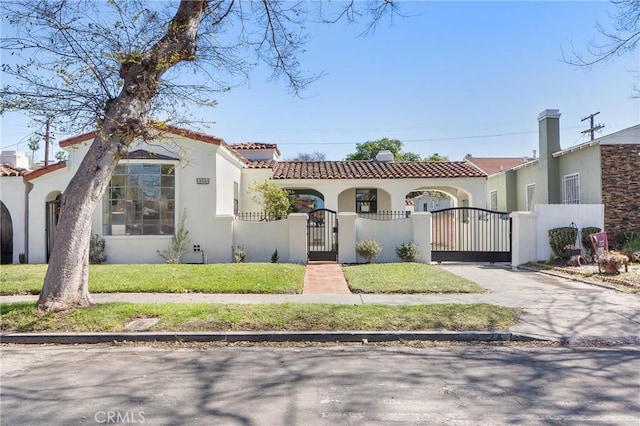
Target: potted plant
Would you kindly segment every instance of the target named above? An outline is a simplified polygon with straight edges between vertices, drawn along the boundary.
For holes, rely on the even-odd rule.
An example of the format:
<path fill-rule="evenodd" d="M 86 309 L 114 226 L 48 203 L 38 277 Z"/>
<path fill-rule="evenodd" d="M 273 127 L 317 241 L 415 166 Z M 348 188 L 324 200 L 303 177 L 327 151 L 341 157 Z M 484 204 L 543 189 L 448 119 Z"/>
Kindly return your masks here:
<path fill-rule="evenodd" d="M 618 274 L 621 266 L 628 264 L 629 260 L 627 256 L 621 253 L 611 250 L 599 255 L 597 260 L 600 270 L 606 273 Z"/>

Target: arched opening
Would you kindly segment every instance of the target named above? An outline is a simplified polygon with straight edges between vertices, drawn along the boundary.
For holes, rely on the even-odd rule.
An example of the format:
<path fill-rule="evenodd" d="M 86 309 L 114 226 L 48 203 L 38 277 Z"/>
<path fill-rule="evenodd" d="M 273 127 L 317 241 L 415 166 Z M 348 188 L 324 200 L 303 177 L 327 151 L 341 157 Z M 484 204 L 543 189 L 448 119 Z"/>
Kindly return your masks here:
<path fill-rule="evenodd" d="M 0 244 L 1 248 L 0 261 L 1 264 L 9 264 L 13 263 L 13 230 L 12 219 L 9 211 L 6 207 L 4 203 L 0 201 Z"/>
<path fill-rule="evenodd" d="M 52 250 L 56 235 L 56 230 L 59 217 L 60 205 L 62 194 L 61 192 L 51 192 L 46 198 L 45 204 L 46 214 L 46 225 L 45 229 L 46 237 L 46 260 L 48 263 Z"/>
<path fill-rule="evenodd" d="M 415 212 L 430 212 L 455 207 L 456 201 L 452 194 L 441 189 L 418 189 L 411 192 L 406 195 L 407 203 L 408 206 L 412 206 L 412 210 Z"/>
<path fill-rule="evenodd" d="M 324 195 L 318 191 L 313 189 L 304 188 L 302 189 L 289 189 L 290 194 L 289 197 L 293 206 L 293 211 L 297 213 L 308 213 L 315 210 L 324 208 Z"/>

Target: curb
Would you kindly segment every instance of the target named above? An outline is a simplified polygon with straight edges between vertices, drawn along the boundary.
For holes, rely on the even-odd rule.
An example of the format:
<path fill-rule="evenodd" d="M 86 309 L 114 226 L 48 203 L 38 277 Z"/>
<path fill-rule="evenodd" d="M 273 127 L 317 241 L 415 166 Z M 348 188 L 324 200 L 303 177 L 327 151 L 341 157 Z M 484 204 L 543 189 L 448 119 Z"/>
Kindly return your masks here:
<path fill-rule="evenodd" d="M 170 332 L 134 333 L 16 333 L 0 335 L 0 343 L 7 344 L 89 344 L 123 342 L 318 342 L 323 343 L 334 342 L 341 343 L 364 342 L 382 342 L 415 340 L 422 341 L 479 342 L 547 342 L 555 340 L 524 334 L 516 334 L 508 332 L 408 332 L 377 332 L 373 331 L 353 332 L 335 331 L 337 332 L 235 332 L 205 333 L 182 332 L 174 333 Z"/>

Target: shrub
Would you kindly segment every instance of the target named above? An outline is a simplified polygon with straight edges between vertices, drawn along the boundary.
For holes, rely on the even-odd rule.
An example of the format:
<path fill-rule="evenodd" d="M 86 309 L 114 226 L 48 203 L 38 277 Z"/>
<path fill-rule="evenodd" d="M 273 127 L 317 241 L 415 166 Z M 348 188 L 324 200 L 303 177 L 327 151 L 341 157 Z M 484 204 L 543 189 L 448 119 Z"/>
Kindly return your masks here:
<path fill-rule="evenodd" d="M 599 227 L 585 227 L 581 229 L 581 238 L 582 246 L 584 247 L 588 254 L 593 255 L 594 253 L 593 247 L 589 237 L 590 234 L 602 232 Z"/>
<path fill-rule="evenodd" d="M 277 248 L 276 248 L 274 252 L 272 253 L 271 258 L 271 263 L 277 263 L 279 259 L 279 256 Z"/>
<path fill-rule="evenodd" d="M 404 243 L 397 247 L 396 248 L 396 255 L 405 262 L 414 262 L 419 254 L 419 248 L 417 244 L 413 243 Z"/>
<path fill-rule="evenodd" d="M 89 263 L 94 264 L 101 264 L 107 261 L 107 257 L 105 251 L 105 240 L 101 238 L 98 234 L 92 234 L 90 238 L 89 259 Z"/>
<path fill-rule="evenodd" d="M 381 246 L 379 244 L 376 240 L 372 239 L 366 239 L 368 240 L 361 241 L 356 244 L 356 253 L 362 257 L 366 259 L 366 263 L 370 263 L 379 256 L 382 250 Z"/>
<path fill-rule="evenodd" d="M 176 264 L 181 262 L 181 258 L 187 250 L 187 245 L 190 243 L 187 237 L 189 232 L 186 229 L 186 208 L 183 213 L 179 227 L 175 231 L 174 235 L 172 237 L 170 245 L 168 250 L 163 252 L 157 251 L 158 254 L 169 264 Z"/>
<path fill-rule="evenodd" d="M 244 249 L 240 246 L 236 246 L 234 249 L 234 263 L 244 263 L 246 257 L 246 253 Z"/>
<path fill-rule="evenodd" d="M 18 259 L 20 264 L 25 264 L 27 263 L 26 256 L 24 252 L 20 253 L 19 254 Z"/>
<path fill-rule="evenodd" d="M 622 234 L 619 238 L 620 252 L 627 256 L 631 259 L 633 258 L 633 253 L 640 251 L 640 234 L 630 231 Z"/>
<path fill-rule="evenodd" d="M 556 257 L 563 259 L 567 259 L 570 257 L 569 253 L 565 248 L 565 247 L 574 245 L 577 239 L 578 229 L 574 227 L 561 227 L 548 230 L 549 242 L 552 250 Z"/>

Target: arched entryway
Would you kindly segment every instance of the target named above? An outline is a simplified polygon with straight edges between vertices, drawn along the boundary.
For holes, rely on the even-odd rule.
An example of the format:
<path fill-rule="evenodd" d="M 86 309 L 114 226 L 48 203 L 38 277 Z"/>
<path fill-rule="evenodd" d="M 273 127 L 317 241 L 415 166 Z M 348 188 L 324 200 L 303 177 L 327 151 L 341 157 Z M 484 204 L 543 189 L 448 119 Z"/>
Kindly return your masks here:
<path fill-rule="evenodd" d="M 9 264 L 13 263 L 13 228 L 12 219 L 9 211 L 6 207 L 4 203 L 0 201 L 0 244 L 1 248 L 0 261 L 1 264 Z"/>

